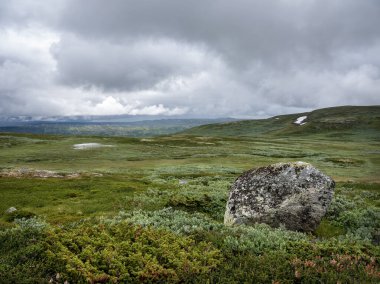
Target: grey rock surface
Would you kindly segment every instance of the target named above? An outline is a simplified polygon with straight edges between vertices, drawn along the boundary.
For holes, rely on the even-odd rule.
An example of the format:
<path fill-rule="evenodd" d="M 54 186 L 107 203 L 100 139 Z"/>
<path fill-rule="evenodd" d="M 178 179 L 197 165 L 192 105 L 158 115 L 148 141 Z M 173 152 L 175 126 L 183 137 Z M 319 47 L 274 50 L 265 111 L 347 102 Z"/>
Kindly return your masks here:
<path fill-rule="evenodd" d="M 188 181 L 183 179 L 180 179 L 179 182 L 180 185 L 183 185 L 188 184 Z"/>
<path fill-rule="evenodd" d="M 282 225 L 291 230 L 307 232 L 314 231 L 325 214 L 332 198 L 335 185 L 334 181 L 310 164 L 302 162 L 297 162 L 293 163 L 280 163 L 256 169 L 249 170 L 236 179 L 230 190 L 229 198 L 227 203 L 224 221 L 225 225 L 244 224 L 265 223 L 273 227 L 278 227 Z"/>
<path fill-rule="evenodd" d="M 14 207 L 11 207 L 9 208 L 5 211 L 7 214 L 10 214 L 18 210 Z"/>

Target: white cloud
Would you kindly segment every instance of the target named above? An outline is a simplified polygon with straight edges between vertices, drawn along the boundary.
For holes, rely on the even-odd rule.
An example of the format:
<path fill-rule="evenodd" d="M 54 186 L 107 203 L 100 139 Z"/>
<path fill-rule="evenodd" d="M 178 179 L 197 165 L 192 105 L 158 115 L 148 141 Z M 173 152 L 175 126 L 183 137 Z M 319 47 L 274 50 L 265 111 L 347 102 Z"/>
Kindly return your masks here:
<path fill-rule="evenodd" d="M 139 102 L 135 102 L 132 104 L 127 104 L 125 105 L 120 102 L 120 100 L 112 96 L 107 96 L 104 100 L 98 103 L 93 106 L 89 103 L 81 107 L 76 114 L 83 114 L 84 109 L 86 114 L 93 115 L 113 115 L 118 114 L 141 115 L 169 115 L 167 116 L 176 115 L 181 115 L 186 113 L 187 108 L 181 108 L 177 107 L 173 108 L 168 108 L 161 104 L 156 105 L 140 106 L 142 104 Z"/>
<path fill-rule="evenodd" d="M 158 105 L 145 106 L 140 109 L 137 108 L 130 111 L 128 114 L 137 115 L 169 115 L 167 116 L 176 115 L 182 115 L 186 113 L 187 112 L 187 108 L 182 108 L 176 107 L 171 109 L 163 106 L 162 104 L 158 104 Z"/>
<path fill-rule="evenodd" d="M 50 49 L 53 44 L 58 43 L 60 39 L 58 34 L 38 25 L 33 25 L 22 28 L 5 28 L 1 29 L 0 38 L 0 57 L 7 58 L 12 61 L 13 60 L 21 61 L 26 63 L 42 65 L 43 68 L 55 68 L 55 61 L 51 55 Z"/>

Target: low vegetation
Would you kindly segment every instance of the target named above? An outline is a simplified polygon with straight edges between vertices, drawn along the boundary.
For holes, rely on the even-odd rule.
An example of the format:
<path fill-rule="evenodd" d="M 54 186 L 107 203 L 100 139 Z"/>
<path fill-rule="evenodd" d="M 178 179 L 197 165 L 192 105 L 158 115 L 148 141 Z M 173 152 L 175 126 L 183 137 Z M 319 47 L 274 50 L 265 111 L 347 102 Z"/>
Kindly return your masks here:
<path fill-rule="evenodd" d="M 378 175 L 380 171 L 380 143 L 374 138 L 373 132 L 368 136 L 328 136 L 333 132 L 313 133 L 307 132 L 303 135 L 288 136 L 232 137 L 228 135 L 198 136 L 184 134 L 146 139 L 111 137 L 90 137 L 0 134 L 0 282 L 5 283 L 137 283 L 373 283 L 380 283 L 380 181 Z M 222 224 L 229 186 L 240 173 L 251 168 L 278 162 L 297 160 L 309 162 L 335 179 L 337 183 L 334 198 L 328 212 L 315 233 L 309 234 L 288 231 L 283 228 L 274 229 L 264 225 L 227 227 Z M 76 150 L 72 145 L 81 143 L 98 143 L 115 146 L 94 149 Z M 56 173 L 49 176 L 28 174 L 47 170 Z M 18 209 L 13 213 L 5 213 L 10 206 Z M 1 174 L 11 172 L 29 173 L 25 175 Z"/>

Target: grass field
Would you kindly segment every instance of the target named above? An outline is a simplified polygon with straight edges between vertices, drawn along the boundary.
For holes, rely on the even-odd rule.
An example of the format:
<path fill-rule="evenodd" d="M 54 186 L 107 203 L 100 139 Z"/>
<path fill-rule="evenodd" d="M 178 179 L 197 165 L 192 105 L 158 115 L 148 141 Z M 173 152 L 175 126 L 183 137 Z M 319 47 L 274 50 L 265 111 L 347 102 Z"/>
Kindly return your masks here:
<path fill-rule="evenodd" d="M 0 282 L 43 282 L 52 279 L 58 283 L 65 281 L 97 283 L 125 281 L 138 282 L 242 283 L 246 281 L 260 283 L 319 283 L 319 278 L 324 283 L 377 283 L 380 279 L 379 259 L 380 185 L 380 144 L 377 117 L 370 123 L 362 117 L 363 111 L 357 115 L 350 109 L 344 115 L 350 114 L 359 126 L 348 128 L 346 124 L 328 131 L 316 131 L 322 116 L 305 126 L 288 125 L 299 115 L 280 117 L 283 126 L 274 128 L 266 134 L 254 135 L 250 132 L 237 137 L 233 126 L 236 122 L 219 125 L 203 126 L 176 135 L 146 138 L 52 136 L 0 133 L 0 241 L 3 258 L 0 263 Z M 244 170 L 283 161 L 304 161 L 312 164 L 333 178 L 337 183 L 335 197 L 329 212 L 315 233 L 311 236 L 263 226 L 234 228 L 225 228 L 222 223 L 229 186 Z M 117 244 L 135 234 L 136 226 L 141 226 L 145 239 L 151 239 L 154 250 L 146 246 L 145 241 L 131 237 L 132 242 L 140 245 L 133 259 L 136 266 L 129 266 L 123 248 Z M 81 143 L 100 143 L 111 147 L 76 150 L 72 145 Z M 164 259 L 157 254 L 168 241 L 173 244 L 173 254 Z M 37 177 L 40 170 L 53 171 L 61 177 Z M 330 114 L 329 126 L 348 120 Z M 120 263 L 117 269 L 106 261 L 110 252 L 115 263 Z M 17 212 L 10 214 L 4 213 L 10 207 L 17 207 Z M 207 252 L 201 260 L 197 255 L 198 250 Z M 29 242 L 31 233 L 39 246 Z M 378 109 L 368 116 L 379 117 Z M 93 258 L 85 254 L 86 249 L 92 252 Z M 77 242 L 78 247 L 73 248 L 69 242 Z M 194 249 L 184 250 L 185 246 L 194 246 Z M 245 129 L 240 121 L 238 129 Z M 303 134 L 297 127 L 305 127 Z M 101 242 L 113 244 L 110 248 Z"/>

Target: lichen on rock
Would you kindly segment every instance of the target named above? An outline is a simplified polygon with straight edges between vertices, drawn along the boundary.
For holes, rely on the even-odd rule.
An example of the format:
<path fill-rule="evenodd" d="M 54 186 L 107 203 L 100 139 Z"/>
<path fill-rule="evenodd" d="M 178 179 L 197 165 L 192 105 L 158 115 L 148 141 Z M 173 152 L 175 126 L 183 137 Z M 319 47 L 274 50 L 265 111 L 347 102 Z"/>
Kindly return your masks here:
<path fill-rule="evenodd" d="M 335 182 L 310 164 L 302 162 L 296 162 L 294 163 L 280 163 L 247 171 L 237 178 L 231 187 L 226 209 L 224 221 L 225 225 L 244 224 L 265 223 L 273 227 L 278 227 L 282 225 L 291 230 L 308 232 L 314 231 L 325 214 L 332 198 Z"/>

